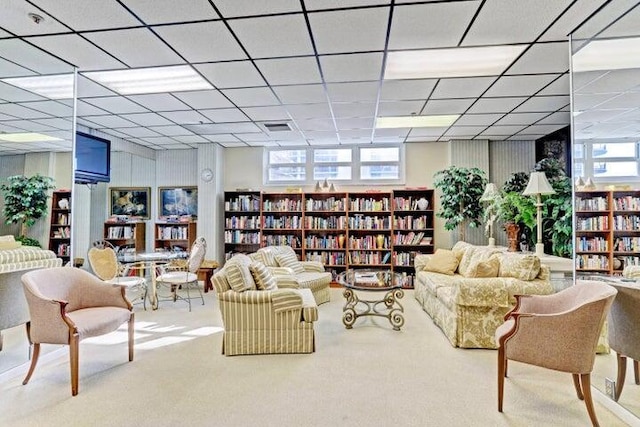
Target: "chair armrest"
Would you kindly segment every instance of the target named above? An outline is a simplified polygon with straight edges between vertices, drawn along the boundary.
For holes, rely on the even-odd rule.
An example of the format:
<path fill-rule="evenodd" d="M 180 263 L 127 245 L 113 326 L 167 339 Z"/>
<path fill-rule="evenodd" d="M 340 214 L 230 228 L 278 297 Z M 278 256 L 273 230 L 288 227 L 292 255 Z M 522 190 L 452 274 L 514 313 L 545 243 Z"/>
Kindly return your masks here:
<path fill-rule="evenodd" d="M 76 326 L 66 316 L 65 310 L 69 302 L 47 298 L 40 294 L 35 294 L 25 287 L 25 293 L 29 306 L 31 329 L 30 337 L 33 342 L 56 344 L 68 344 L 70 333 Z"/>
<path fill-rule="evenodd" d="M 415 258 L 414 259 L 414 267 L 416 272 L 424 270 L 424 268 L 429 260 L 431 255 L 427 254 L 416 254 Z"/>
<path fill-rule="evenodd" d="M 301 261 L 301 263 L 305 271 L 310 272 L 324 272 L 325 270 L 324 266 L 322 263 L 315 261 Z"/>
<path fill-rule="evenodd" d="M 294 275 L 294 273 L 293 269 L 286 267 L 274 267 L 268 266 L 270 267 L 266 267 L 271 271 L 272 274 L 276 276 L 281 275 Z"/>
<path fill-rule="evenodd" d="M 299 289 L 300 287 L 299 283 L 296 277 L 291 274 L 286 275 L 275 275 L 276 282 L 278 289 Z"/>
<path fill-rule="evenodd" d="M 69 302 L 72 310 L 83 308 L 92 307 L 112 306 L 126 308 L 131 310 L 132 306 L 125 296 L 125 286 L 114 284 L 107 284 L 95 277 L 90 276 L 85 279 L 74 283 L 73 297 Z"/>

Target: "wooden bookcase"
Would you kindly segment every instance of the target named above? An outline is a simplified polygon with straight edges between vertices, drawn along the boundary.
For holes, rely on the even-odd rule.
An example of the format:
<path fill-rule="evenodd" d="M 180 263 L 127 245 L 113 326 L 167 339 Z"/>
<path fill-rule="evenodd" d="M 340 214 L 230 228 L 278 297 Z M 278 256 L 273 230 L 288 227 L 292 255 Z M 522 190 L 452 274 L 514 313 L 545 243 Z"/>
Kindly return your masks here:
<path fill-rule="evenodd" d="M 303 193 L 262 193 L 262 246 L 285 245 L 291 246 L 300 257 L 302 254 L 302 243 L 303 237 L 302 233 L 303 215 Z"/>
<path fill-rule="evenodd" d="M 188 252 L 196 238 L 197 226 L 196 222 L 190 221 L 192 222 L 155 222 L 155 233 L 154 248 L 175 251 L 183 251 Z"/>
<path fill-rule="evenodd" d="M 640 191 L 633 190 L 627 191 L 579 191 L 575 192 L 576 239 L 575 243 L 576 261 L 576 271 L 590 273 L 621 274 L 625 266 L 632 265 L 640 265 Z"/>
<path fill-rule="evenodd" d="M 347 264 L 349 268 L 358 268 L 363 267 L 372 268 L 391 267 L 392 238 L 391 217 L 391 192 L 365 192 L 361 193 L 348 193 L 347 252 Z"/>
<path fill-rule="evenodd" d="M 224 193 L 224 241 L 225 259 L 229 259 L 235 253 L 249 253 L 254 252 L 260 247 L 261 237 L 261 193 L 258 191 L 230 191 Z"/>
<path fill-rule="evenodd" d="M 103 238 L 117 248 L 132 248 L 137 252 L 144 252 L 146 249 L 146 222 L 120 222 L 105 222 L 104 227 Z"/>
<path fill-rule="evenodd" d="M 71 190 L 61 190 L 59 191 L 54 191 L 52 195 L 52 204 L 50 222 L 49 249 L 57 254 L 57 256 L 63 260 L 64 265 L 70 260 L 71 246 L 71 228 L 70 224 L 71 218 Z"/>

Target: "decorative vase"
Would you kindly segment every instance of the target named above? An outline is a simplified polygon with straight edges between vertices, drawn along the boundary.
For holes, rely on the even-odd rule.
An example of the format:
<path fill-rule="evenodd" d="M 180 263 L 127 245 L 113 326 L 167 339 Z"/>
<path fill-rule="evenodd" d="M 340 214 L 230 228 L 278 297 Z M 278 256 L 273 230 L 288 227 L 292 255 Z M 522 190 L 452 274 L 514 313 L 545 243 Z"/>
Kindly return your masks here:
<path fill-rule="evenodd" d="M 505 224 L 505 230 L 507 234 L 508 244 L 508 252 L 517 252 L 519 248 L 518 249 L 519 241 L 519 233 L 520 227 L 518 224 L 511 222 Z"/>
<path fill-rule="evenodd" d="M 69 209 L 69 200 L 65 198 L 58 200 L 58 205 L 60 209 Z"/>
<path fill-rule="evenodd" d="M 377 241 L 377 248 L 379 249 L 383 249 L 384 247 L 384 235 L 380 234 L 378 234 L 376 239 Z"/>
<path fill-rule="evenodd" d="M 315 192 L 319 192 L 323 191 L 321 189 L 320 183 L 318 180 L 315 187 Z"/>
<path fill-rule="evenodd" d="M 429 202 L 426 198 L 422 197 L 417 202 L 417 206 L 419 210 L 424 210 L 428 209 L 429 206 Z"/>
<path fill-rule="evenodd" d="M 586 181 L 585 182 L 584 189 L 587 190 L 595 190 L 596 188 L 596 186 L 591 177 L 588 177 Z"/>
<path fill-rule="evenodd" d="M 343 248 L 344 247 L 345 237 L 343 234 L 340 234 L 338 237 L 338 244 L 339 248 Z"/>

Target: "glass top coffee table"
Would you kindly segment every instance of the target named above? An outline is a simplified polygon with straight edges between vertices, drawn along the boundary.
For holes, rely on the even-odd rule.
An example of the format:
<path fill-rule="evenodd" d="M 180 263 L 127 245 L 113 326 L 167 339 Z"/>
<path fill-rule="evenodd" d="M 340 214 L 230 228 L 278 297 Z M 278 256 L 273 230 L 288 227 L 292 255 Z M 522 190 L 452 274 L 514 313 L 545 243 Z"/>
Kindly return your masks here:
<path fill-rule="evenodd" d="M 402 279 L 400 274 L 388 270 L 350 269 L 338 275 L 337 282 L 345 288 L 343 295 L 346 301 L 343 310 L 343 322 L 347 329 L 351 329 L 358 317 L 372 316 L 387 317 L 394 330 L 399 331 L 404 324 L 403 307 L 399 301 L 404 295 L 402 288 Z M 374 299 L 363 299 L 355 292 L 359 291 L 383 293 L 382 298 Z"/>

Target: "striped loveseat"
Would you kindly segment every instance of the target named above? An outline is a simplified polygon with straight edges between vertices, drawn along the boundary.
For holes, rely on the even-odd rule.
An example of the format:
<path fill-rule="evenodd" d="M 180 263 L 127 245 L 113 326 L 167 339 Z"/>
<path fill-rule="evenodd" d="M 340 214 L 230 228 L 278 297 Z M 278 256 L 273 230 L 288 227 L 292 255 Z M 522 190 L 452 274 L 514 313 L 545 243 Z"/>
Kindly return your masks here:
<path fill-rule="evenodd" d="M 235 355 L 297 353 L 311 353 L 315 351 L 315 340 L 314 323 L 318 318 L 318 309 L 313 295 L 310 289 L 297 289 L 297 284 L 285 276 L 271 276 L 267 281 L 273 280 L 269 290 L 258 290 L 252 275 L 253 267 L 259 263 L 242 254 L 238 254 L 226 262 L 224 267 L 214 274 L 211 280 L 217 294 L 224 327 L 222 353 L 228 356 Z"/>

